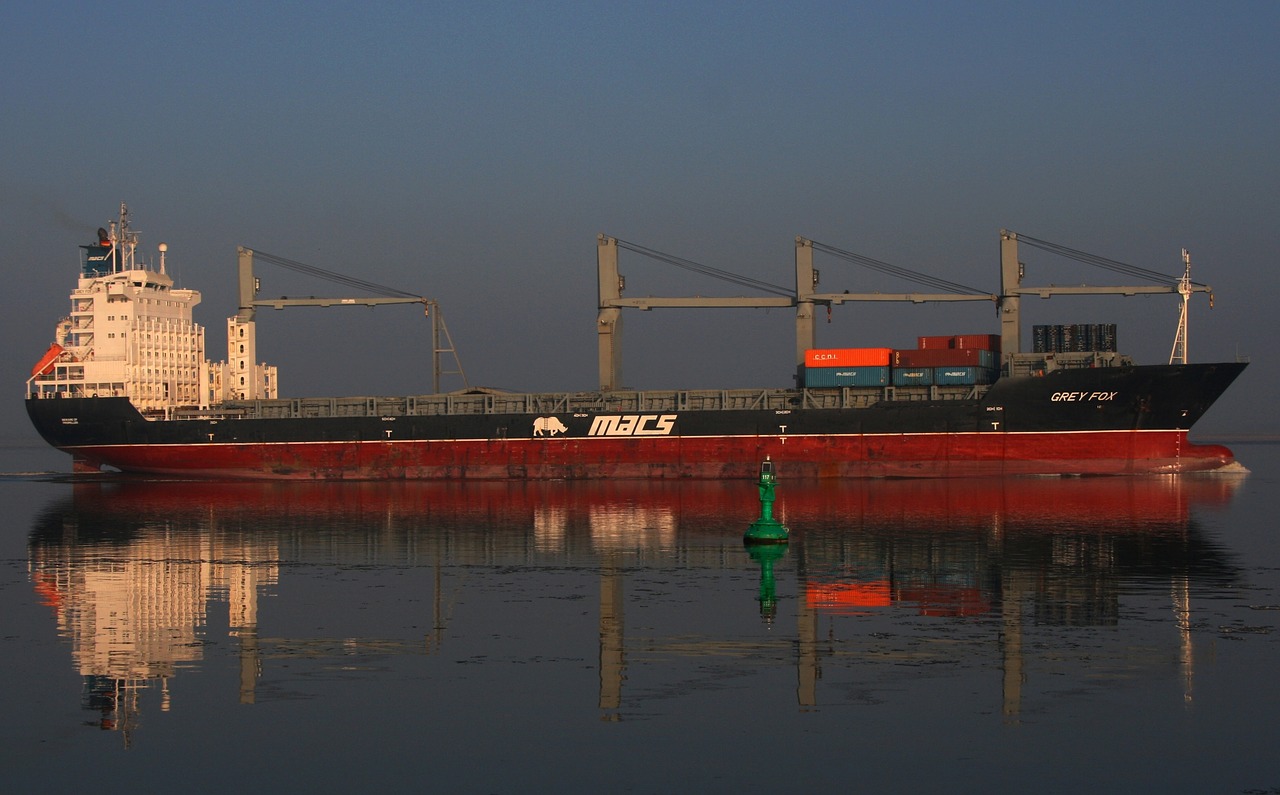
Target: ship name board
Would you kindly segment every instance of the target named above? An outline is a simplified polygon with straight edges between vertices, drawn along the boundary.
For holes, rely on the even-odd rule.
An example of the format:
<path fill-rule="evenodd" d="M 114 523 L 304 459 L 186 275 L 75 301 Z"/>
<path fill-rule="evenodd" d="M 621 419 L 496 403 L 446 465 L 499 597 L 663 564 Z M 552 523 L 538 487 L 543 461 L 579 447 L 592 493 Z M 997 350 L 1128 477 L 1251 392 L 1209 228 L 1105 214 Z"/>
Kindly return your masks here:
<path fill-rule="evenodd" d="M 671 414 L 660 415 L 649 414 L 645 415 L 603 415 L 595 417 L 589 431 L 589 436 L 666 436 L 672 432 L 677 415 Z"/>
<path fill-rule="evenodd" d="M 1108 392 L 1056 392 L 1051 395 L 1051 401 L 1056 402 L 1077 402 L 1081 401 L 1090 402 L 1096 402 L 1113 401 L 1118 394 L 1118 390 Z"/>

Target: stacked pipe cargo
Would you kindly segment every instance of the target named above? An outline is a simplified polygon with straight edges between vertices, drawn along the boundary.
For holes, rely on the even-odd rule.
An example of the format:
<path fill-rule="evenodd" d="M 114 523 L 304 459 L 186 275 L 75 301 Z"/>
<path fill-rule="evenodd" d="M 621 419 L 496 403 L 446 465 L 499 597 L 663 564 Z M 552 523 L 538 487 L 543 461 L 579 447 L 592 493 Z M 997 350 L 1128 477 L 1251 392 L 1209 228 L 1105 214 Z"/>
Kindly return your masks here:
<path fill-rule="evenodd" d="M 1099 352 L 1115 352 L 1117 348 L 1117 324 L 1055 324 L 1033 326 L 1033 352 L 1038 353 Z"/>
<path fill-rule="evenodd" d="M 1075 352 L 1086 352 L 1094 350 L 1093 343 L 1092 327 L 1088 324 L 1077 324 L 1073 326 L 1072 341 L 1072 350 Z"/>
<path fill-rule="evenodd" d="M 1033 351 L 1037 353 L 1045 353 L 1050 351 L 1049 338 L 1049 325 L 1035 325 L 1033 328 Z"/>
<path fill-rule="evenodd" d="M 1117 324 L 1097 324 L 1094 339 L 1097 351 L 1106 352 L 1115 352 L 1118 350 L 1117 345 Z"/>

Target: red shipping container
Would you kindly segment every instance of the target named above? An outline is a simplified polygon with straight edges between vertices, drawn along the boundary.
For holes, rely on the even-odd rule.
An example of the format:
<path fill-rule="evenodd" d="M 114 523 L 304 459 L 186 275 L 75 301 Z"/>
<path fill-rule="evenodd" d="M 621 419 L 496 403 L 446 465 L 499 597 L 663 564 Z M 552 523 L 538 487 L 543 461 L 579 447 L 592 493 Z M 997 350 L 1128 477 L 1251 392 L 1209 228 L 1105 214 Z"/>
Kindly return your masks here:
<path fill-rule="evenodd" d="M 969 335 L 958 335 L 953 338 L 953 347 L 959 349 L 980 349 L 998 352 L 1001 350 L 1001 339 L 999 335 L 993 334 L 971 334 Z"/>
<path fill-rule="evenodd" d="M 955 347 L 953 336 L 920 336 L 918 339 L 918 348 L 931 350 L 936 349 L 942 349 Z"/>
<path fill-rule="evenodd" d="M 850 348 L 846 349 L 811 349 L 806 351 L 805 358 L 806 367 L 878 367 L 889 366 L 893 351 L 888 348 Z"/>
<path fill-rule="evenodd" d="M 908 368 L 928 368 L 958 366 L 992 366 L 992 353 L 984 349 L 964 349 L 902 350 L 893 351 L 893 367 Z"/>

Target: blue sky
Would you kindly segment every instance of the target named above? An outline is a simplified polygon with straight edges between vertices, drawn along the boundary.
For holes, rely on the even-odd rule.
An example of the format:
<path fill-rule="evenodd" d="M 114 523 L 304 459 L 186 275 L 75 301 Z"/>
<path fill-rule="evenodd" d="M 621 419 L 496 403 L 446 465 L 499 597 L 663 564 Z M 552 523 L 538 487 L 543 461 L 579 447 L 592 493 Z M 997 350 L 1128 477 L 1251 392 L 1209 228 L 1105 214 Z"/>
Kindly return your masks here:
<path fill-rule="evenodd" d="M 1192 360 L 1251 358 L 1254 364 L 1200 427 L 1201 433 L 1280 432 L 1270 408 L 1279 380 L 1275 351 L 1280 153 L 1280 3 L 1156 3 L 231 3 L 211 4 L 11 2 L 0 7 L 0 140 L 0 228 L 6 241 L 5 345 L 0 372 L 12 388 L 0 407 L 9 438 L 28 435 L 19 388 L 67 308 L 79 250 L 126 200 L 147 246 L 168 242 L 170 267 L 184 286 L 201 290 L 211 358 L 223 357 L 223 323 L 235 308 L 235 246 L 242 245 L 438 298 L 471 383 L 520 390 L 583 390 L 595 387 L 595 236 L 601 232 L 714 267 L 788 285 L 796 235 L 984 289 L 998 287 L 998 230 L 1005 228 L 1174 275 L 1181 247 L 1191 249 L 1196 279 L 1214 285 L 1215 309 L 1200 296 L 1192 305 Z M 412 309 L 268 311 L 260 320 L 260 348 L 290 395 L 422 393 L 430 386 L 428 329 Z M 624 319 L 623 383 L 639 388 L 784 386 L 792 374 L 793 322 L 788 311 L 629 312 Z M 996 331 L 989 306 L 853 306 L 838 307 L 819 329 L 820 345 L 911 347 L 917 335 Z M 1170 298 L 1027 301 L 1026 323 L 1117 322 L 1121 347 L 1147 363 L 1168 360 L 1178 305 Z M 743 290 L 623 253 L 628 295 L 739 295 Z M 1111 276 L 1025 250 L 1029 283 L 1114 283 Z M 823 289 L 903 291 L 911 287 L 820 259 Z M 260 274 L 266 295 L 334 295 L 340 288 L 265 269 Z"/>

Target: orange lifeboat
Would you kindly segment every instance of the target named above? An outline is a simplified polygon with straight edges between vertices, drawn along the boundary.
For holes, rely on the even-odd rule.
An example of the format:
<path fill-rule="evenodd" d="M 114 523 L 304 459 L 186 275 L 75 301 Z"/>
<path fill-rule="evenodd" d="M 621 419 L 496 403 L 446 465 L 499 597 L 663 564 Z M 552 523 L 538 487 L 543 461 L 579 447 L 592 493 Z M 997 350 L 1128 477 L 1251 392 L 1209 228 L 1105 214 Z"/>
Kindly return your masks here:
<path fill-rule="evenodd" d="M 63 347 L 56 343 L 53 343 L 39 361 L 32 369 L 31 374 L 33 376 L 42 375 L 46 374 L 52 370 L 55 360 L 63 353 Z"/>

